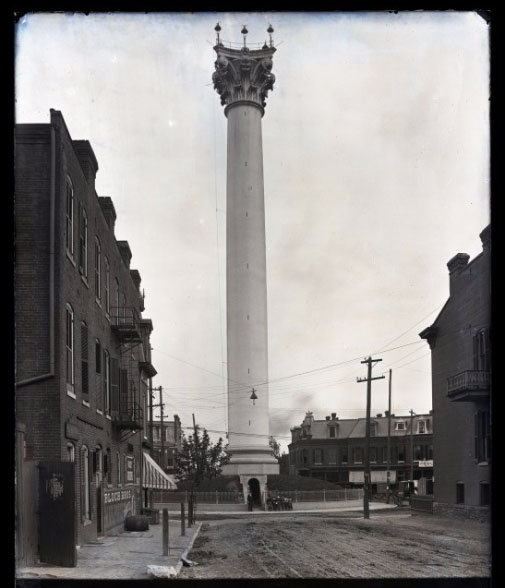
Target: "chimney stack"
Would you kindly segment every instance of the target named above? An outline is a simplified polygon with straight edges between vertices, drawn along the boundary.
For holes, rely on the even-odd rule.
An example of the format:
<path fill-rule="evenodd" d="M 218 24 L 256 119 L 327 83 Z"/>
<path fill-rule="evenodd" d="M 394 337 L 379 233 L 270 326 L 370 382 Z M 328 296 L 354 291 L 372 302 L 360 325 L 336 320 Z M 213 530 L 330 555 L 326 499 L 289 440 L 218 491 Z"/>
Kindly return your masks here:
<path fill-rule="evenodd" d="M 116 216 L 115 209 L 111 197 L 107 196 L 99 196 L 98 198 L 101 209 L 107 223 L 113 235 L 114 235 L 114 231 Z"/>

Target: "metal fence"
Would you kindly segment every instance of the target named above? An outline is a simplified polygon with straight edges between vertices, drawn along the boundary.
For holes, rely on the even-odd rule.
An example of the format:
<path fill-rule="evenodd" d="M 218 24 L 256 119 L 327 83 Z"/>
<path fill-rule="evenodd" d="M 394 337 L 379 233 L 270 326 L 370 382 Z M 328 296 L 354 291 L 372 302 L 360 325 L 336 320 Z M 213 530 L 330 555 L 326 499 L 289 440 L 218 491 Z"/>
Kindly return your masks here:
<path fill-rule="evenodd" d="M 287 491 L 270 491 L 271 497 L 278 496 L 285 498 L 289 498 L 294 502 L 324 502 L 341 501 L 363 499 L 363 491 L 362 487 L 357 489 L 330 489 L 303 491 L 299 490 Z"/>
<path fill-rule="evenodd" d="M 269 491 L 270 498 L 278 496 L 286 498 L 290 498 L 293 502 L 329 502 L 336 501 L 357 500 L 363 498 L 363 488 L 356 489 L 330 489 L 303 491 L 298 490 L 288 491 Z M 194 497 L 196 504 L 239 504 L 245 502 L 241 493 L 231 491 L 229 492 L 209 491 L 207 492 L 193 492 Z M 158 503 L 173 503 L 188 502 L 189 491 L 154 490 L 152 494 L 152 501 Z"/>

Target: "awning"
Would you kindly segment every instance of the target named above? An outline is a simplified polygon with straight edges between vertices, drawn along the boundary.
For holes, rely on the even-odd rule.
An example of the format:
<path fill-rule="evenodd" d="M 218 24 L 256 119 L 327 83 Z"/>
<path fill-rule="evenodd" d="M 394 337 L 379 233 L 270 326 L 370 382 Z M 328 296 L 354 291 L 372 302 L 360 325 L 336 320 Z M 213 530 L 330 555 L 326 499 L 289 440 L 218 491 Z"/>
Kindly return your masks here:
<path fill-rule="evenodd" d="M 143 452 L 143 473 L 142 484 L 144 488 L 169 489 L 176 490 L 177 486 L 174 479 L 171 475 L 165 473 L 162 469 L 147 452 Z"/>

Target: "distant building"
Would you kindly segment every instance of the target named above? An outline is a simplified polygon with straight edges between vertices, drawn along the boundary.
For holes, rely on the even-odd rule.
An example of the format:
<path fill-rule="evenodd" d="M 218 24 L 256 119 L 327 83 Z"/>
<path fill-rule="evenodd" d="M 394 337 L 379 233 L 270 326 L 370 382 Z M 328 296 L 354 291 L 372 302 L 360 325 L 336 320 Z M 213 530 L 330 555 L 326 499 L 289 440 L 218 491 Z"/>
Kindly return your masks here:
<path fill-rule="evenodd" d="M 129 266 L 132 255 L 127 241 L 116 239 L 114 229 L 116 214 L 111 197 L 96 195 L 94 179 L 99 166 L 89 141 L 72 139 L 61 113 L 51 109 L 50 124 L 17 124 L 15 130 L 15 220 L 16 244 L 15 291 L 16 394 L 17 459 L 16 466 L 17 508 L 16 512 L 18 561 L 32 562 L 39 556 L 43 562 L 75 566 L 76 546 L 120 528 L 128 514 L 140 513 L 143 472 L 150 469 L 144 458 L 147 441 L 147 401 L 151 378 L 157 373 L 151 362 L 150 335 L 154 324 L 143 316 L 144 303 L 139 272 Z"/>
<path fill-rule="evenodd" d="M 483 251 L 470 262 L 467 254 L 459 253 L 448 262 L 449 276 L 449 298 L 432 325 L 422 331 L 420 337 L 427 340 L 431 348 L 432 366 L 432 391 L 434 414 L 434 454 L 435 458 L 434 511 L 477 515 L 485 513 L 490 507 L 491 425 L 490 415 L 491 375 L 490 294 L 491 290 L 490 264 L 491 248 L 491 227 L 487 226 L 480 234 Z"/>
<path fill-rule="evenodd" d="M 181 424 L 178 415 L 174 415 L 173 421 L 164 420 L 162 424 L 160 420 L 152 420 L 152 451 L 151 455 L 161 468 L 169 474 L 175 474 L 175 462 L 176 456 L 181 450 L 182 439 Z"/>
<path fill-rule="evenodd" d="M 322 420 L 315 420 L 311 411 L 307 413 L 302 424 L 291 429 L 292 441 L 288 446 L 289 454 L 289 471 L 291 475 L 295 474 L 323 479 L 338 484 L 364 484 L 365 418 L 349 419 L 341 419 L 334 413 Z M 389 420 L 387 410 L 385 415 L 379 414 L 371 418 L 370 429 L 370 450 L 371 482 L 377 491 L 385 490 L 387 481 L 387 471 L 388 421 L 390 421 L 390 483 L 409 479 L 413 465 L 413 480 L 431 480 L 433 473 L 433 413 L 418 415 L 397 416 L 392 414 Z M 421 484 L 426 492 L 430 492 L 430 484 Z"/>

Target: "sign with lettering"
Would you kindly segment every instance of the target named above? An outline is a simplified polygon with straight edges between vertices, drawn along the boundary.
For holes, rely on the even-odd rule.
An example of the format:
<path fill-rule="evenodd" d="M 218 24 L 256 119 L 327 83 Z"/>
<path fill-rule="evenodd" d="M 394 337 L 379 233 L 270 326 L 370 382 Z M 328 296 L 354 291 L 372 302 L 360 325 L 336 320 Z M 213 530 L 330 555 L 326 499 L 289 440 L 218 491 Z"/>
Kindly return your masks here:
<path fill-rule="evenodd" d="M 433 467 L 433 460 L 419 460 L 419 462 L 418 466 L 421 467 Z"/>
<path fill-rule="evenodd" d="M 124 490 L 119 490 L 108 492 L 104 492 L 104 504 L 110 504 L 130 500 L 132 496 L 132 489 L 126 489 Z"/>

